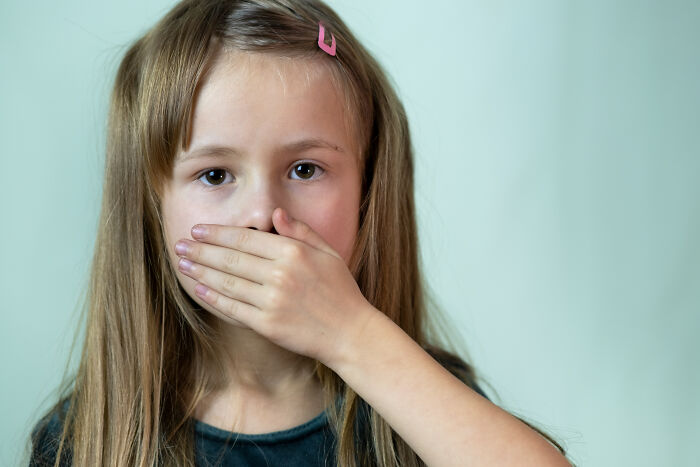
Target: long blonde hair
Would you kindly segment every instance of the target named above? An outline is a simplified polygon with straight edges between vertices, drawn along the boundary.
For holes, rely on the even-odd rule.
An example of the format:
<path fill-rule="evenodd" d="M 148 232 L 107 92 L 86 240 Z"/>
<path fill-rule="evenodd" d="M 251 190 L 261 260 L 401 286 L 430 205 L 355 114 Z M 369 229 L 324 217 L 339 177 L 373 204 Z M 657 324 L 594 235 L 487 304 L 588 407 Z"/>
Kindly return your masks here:
<path fill-rule="evenodd" d="M 331 9 L 321 1 L 287 0 L 182 0 L 128 49 L 119 67 L 111 96 L 102 205 L 85 309 L 87 314 L 86 333 L 77 375 L 67 380 L 53 412 L 64 402 L 69 403 L 58 447 L 57 466 L 62 454 L 69 451 L 75 465 L 163 465 L 194 466 L 193 412 L 208 391 L 210 380 L 203 363 L 215 361 L 215 317 L 200 308 L 182 289 L 168 260 L 159 202 L 163 183 L 170 176 L 175 153 L 188 144 L 193 105 L 199 85 L 220 48 L 323 61 L 343 91 L 362 152 L 362 190 L 359 231 L 349 267 L 366 299 L 463 381 L 473 387 L 477 378 L 473 368 L 454 352 L 446 350 L 449 337 L 438 321 L 429 322 L 426 317 L 441 313 L 421 273 L 414 200 L 413 151 L 405 112 L 382 68 Z M 330 369 L 317 362 L 316 375 L 323 384 L 330 425 L 337 438 L 338 465 L 417 466 L 424 463 L 384 420 Z M 319 21 L 337 39 L 337 55 L 330 58 L 316 45 Z M 356 426 L 364 426 L 363 435 L 357 435 Z"/>

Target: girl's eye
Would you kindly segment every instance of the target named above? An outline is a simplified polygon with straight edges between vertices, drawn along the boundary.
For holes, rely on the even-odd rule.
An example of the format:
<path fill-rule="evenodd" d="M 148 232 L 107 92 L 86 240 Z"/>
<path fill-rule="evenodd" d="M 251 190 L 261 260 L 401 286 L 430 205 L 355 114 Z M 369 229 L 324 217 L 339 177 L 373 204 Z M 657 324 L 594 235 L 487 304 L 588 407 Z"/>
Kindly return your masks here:
<path fill-rule="evenodd" d="M 197 179 L 200 180 L 204 178 L 208 181 L 203 183 L 207 186 L 217 186 L 223 184 L 223 180 L 225 180 L 226 175 L 229 175 L 228 171 L 223 169 L 213 168 L 212 169 L 208 169 L 199 175 Z"/>
<path fill-rule="evenodd" d="M 293 173 L 299 174 L 302 180 L 310 180 L 315 173 L 317 169 L 320 169 L 322 174 L 324 170 L 316 164 L 309 162 L 303 162 L 295 165 L 294 168 Z M 296 170 L 300 168 L 300 170 Z"/>

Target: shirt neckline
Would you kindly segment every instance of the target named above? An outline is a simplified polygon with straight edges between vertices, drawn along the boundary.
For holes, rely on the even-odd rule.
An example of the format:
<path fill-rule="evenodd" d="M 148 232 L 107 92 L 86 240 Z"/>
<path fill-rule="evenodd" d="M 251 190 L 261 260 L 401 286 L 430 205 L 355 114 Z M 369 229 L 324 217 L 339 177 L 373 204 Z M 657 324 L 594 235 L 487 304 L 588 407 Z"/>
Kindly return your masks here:
<path fill-rule="evenodd" d="M 287 441 L 291 441 L 308 435 L 323 428 L 328 422 L 326 409 L 312 419 L 300 425 L 288 429 L 266 433 L 254 434 L 248 434 L 228 431 L 214 426 L 197 419 L 193 419 L 196 433 L 206 438 L 223 442 L 248 442 L 257 444 L 262 443 L 270 444 Z"/>

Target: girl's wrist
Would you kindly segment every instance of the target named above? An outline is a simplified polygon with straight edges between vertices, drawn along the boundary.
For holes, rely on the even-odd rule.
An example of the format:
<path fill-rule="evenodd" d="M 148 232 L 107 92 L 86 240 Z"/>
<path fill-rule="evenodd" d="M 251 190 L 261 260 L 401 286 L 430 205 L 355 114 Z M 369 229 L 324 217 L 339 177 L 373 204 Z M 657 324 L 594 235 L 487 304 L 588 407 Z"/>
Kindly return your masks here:
<path fill-rule="evenodd" d="M 341 329 L 335 341 L 332 345 L 332 350 L 327 358 L 322 363 L 339 375 L 342 379 L 344 373 L 351 367 L 363 361 L 362 351 L 367 348 L 367 344 L 372 341 L 374 333 L 386 321 L 390 321 L 386 315 L 368 303 L 366 307 L 352 311 L 354 318 L 352 326 L 345 326 Z"/>

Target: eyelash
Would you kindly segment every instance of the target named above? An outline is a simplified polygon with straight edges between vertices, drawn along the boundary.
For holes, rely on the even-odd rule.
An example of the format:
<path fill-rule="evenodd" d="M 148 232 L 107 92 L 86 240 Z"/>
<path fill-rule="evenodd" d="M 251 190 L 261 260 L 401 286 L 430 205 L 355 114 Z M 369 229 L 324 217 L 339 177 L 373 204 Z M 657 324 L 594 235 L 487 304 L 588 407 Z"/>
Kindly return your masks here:
<path fill-rule="evenodd" d="M 204 182 L 200 179 L 209 173 L 209 172 L 221 170 L 229 174 L 231 173 L 227 170 L 219 167 L 214 167 L 203 170 L 196 175 L 196 180 L 203 184 L 207 189 L 211 189 L 219 187 L 225 184 L 223 183 L 218 185 L 214 185 L 208 184 Z M 316 170 L 319 169 L 321 170 L 321 174 L 325 173 L 325 169 L 320 166 L 319 165 L 309 161 L 302 161 L 295 163 L 292 167 L 293 171 L 297 166 L 302 165 L 309 165 L 315 167 L 314 174 L 316 176 Z M 320 175 L 310 179 L 305 180 L 303 179 L 298 179 L 301 181 L 312 181 L 319 178 L 322 175 Z"/>

